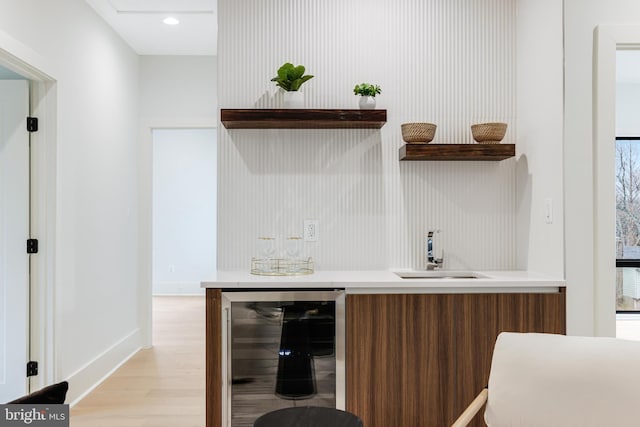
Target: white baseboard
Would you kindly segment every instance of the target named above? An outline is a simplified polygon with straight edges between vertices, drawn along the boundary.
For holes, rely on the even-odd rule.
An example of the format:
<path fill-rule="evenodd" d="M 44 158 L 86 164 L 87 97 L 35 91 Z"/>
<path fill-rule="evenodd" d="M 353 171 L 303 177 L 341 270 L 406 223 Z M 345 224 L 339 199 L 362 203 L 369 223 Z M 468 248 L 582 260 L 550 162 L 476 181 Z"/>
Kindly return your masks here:
<path fill-rule="evenodd" d="M 141 336 L 139 328 L 135 330 L 88 363 L 66 379 L 69 383 L 69 388 L 66 401 L 69 402 L 71 407 L 76 404 L 106 379 L 123 364 L 141 349 Z"/>
<path fill-rule="evenodd" d="M 152 295 L 204 295 L 204 290 L 201 286 L 200 282 L 153 282 Z"/>

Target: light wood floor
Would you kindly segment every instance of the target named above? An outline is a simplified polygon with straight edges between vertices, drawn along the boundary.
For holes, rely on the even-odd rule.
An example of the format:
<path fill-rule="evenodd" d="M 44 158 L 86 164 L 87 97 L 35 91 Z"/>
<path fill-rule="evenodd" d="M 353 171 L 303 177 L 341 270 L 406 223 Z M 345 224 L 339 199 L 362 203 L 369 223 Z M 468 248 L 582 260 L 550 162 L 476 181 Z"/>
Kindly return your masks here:
<path fill-rule="evenodd" d="M 76 427 L 201 427 L 205 424 L 205 369 L 204 365 L 205 345 L 205 297 L 179 297 L 161 296 L 153 298 L 153 348 L 140 351 L 71 410 L 70 425 Z"/>

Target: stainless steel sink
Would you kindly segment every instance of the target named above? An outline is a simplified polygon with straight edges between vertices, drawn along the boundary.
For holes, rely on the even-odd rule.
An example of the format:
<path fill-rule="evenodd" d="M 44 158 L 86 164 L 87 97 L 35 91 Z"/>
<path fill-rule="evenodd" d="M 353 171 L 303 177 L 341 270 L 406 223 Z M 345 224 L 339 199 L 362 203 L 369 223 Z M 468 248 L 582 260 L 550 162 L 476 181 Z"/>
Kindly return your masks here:
<path fill-rule="evenodd" d="M 393 272 L 402 279 L 472 279 L 487 278 L 488 276 L 472 271 L 436 270 L 434 271 L 409 271 Z"/>

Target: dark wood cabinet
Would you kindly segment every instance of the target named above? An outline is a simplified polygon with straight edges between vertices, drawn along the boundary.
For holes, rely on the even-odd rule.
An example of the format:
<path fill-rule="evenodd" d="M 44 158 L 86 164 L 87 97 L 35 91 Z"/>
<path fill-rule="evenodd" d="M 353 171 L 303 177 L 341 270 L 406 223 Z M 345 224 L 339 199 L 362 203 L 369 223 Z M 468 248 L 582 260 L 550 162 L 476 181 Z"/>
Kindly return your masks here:
<path fill-rule="evenodd" d="M 487 385 L 495 339 L 501 331 L 528 332 L 565 333 L 565 291 L 563 287 L 558 293 L 399 294 L 346 295 L 346 409 L 362 418 L 366 427 L 436 427 L 449 426 L 483 388 Z M 222 356 L 220 348 L 222 334 L 221 289 L 206 289 L 206 427 L 222 427 Z M 484 426 L 482 416 L 476 416 L 473 426 Z"/>
<path fill-rule="evenodd" d="M 451 417 L 452 396 L 445 394 L 452 388 L 443 386 L 452 375 L 453 363 L 452 321 L 453 299 L 447 295 L 348 295 L 346 311 L 346 409 L 362 418 L 365 426 L 371 427 L 444 425 L 443 421 Z M 434 424 L 427 424 L 426 417 L 430 418 Z"/>
<path fill-rule="evenodd" d="M 446 426 L 451 424 L 487 383 L 495 339 L 501 331 L 528 332 L 565 333 L 565 291 L 555 293 L 497 294 L 420 294 L 398 295 L 347 295 L 346 390 L 347 410 L 360 416 L 367 427 L 385 427 L 396 424 L 405 427 Z M 483 426 L 482 416 L 476 418 L 474 425 Z"/>
<path fill-rule="evenodd" d="M 453 330 L 456 347 L 454 354 L 454 363 L 457 369 L 454 377 L 449 385 L 454 391 L 453 413 L 447 420 L 449 426 L 462 413 L 467 406 L 483 388 L 487 386 L 494 344 L 497 336 L 502 330 L 508 331 L 513 329 L 508 327 L 504 328 L 500 324 L 498 302 L 499 294 L 464 294 L 455 296 L 456 316 Z M 477 416 L 472 425 L 483 425 L 481 416 Z M 508 294 L 509 298 L 518 297 L 518 294 Z"/>

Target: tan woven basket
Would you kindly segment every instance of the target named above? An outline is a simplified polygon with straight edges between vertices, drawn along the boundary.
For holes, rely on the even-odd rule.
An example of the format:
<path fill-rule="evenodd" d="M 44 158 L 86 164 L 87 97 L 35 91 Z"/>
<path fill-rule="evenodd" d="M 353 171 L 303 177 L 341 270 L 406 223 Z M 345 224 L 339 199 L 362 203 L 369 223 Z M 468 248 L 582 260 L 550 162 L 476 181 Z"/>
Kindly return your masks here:
<path fill-rule="evenodd" d="M 403 140 L 408 143 L 428 143 L 432 141 L 434 137 L 437 125 L 430 123 L 405 123 L 401 125 L 401 127 Z"/>
<path fill-rule="evenodd" d="M 474 140 L 479 143 L 484 144 L 497 144 L 501 142 L 505 135 L 507 128 L 507 123 L 483 123 L 481 124 L 476 124 L 471 126 L 472 135 Z"/>

